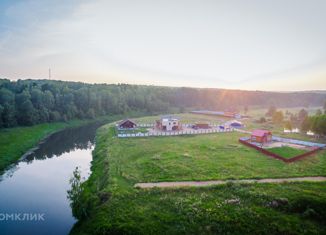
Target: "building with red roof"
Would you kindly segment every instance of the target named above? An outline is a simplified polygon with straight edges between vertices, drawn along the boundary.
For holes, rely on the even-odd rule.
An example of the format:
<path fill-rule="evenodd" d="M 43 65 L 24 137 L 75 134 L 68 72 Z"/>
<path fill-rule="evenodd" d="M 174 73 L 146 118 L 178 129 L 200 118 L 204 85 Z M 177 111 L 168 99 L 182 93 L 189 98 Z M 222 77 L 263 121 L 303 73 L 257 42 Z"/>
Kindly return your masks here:
<path fill-rule="evenodd" d="M 265 143 L 271 142 L 272 140 L 272 135 L 271 131 L 266 130 L 262 130 L 258 129 L 256 130 L 254 130 L 251 135 L 251 139 L 250 137 L 251 142 Z"/>

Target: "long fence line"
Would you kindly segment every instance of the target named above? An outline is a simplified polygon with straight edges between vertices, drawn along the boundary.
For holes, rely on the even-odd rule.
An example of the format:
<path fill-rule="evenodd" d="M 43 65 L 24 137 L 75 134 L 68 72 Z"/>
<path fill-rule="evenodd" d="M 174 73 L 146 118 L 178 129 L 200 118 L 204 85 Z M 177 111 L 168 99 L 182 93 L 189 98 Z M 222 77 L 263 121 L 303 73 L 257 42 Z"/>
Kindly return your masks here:
<path fill-rule="evenodd" d="M 239 142 L 247 146 L 255 149 L 264 154 L 268 156 L 282 161 L 288 163 L 294 162 L 302 159 L 312 155 L 315 153 L 323 148 L 316 146 L 314 146 L 312 150 L 302 154 L 295 156 L 291 158 L 286 158 L 279 155 L 271 152 L 267 149 L 266 149 L 259 147 L 256 145 L 249 142 L 249 138 L 244 137 L 239 139 Z M 310 143 L 312 143 L 311 141 Z"/>
<path fill-rule="evenodd" d="M 154 127 L 155 125 L 154 123 L 148 124 L 144 123 L 141 123 L 137 124 L 137 127 Z M 208 123 L 208 125 L 212 128 L 216 128 L 222 125 L 223 127 L 223 124 L 213 123 Z M 191 127 L 195 124 L 191 123 L 184 123 L 183 122 L 182 127 Z"/>
<path fill-rule="evenodd" d="M 232 132 L 235 130 L 231 129 L 202 129 L 198 130 L 191 130 L 171 131 L 172 132 L 164 131 L 158 131 L 143 133 L 130 133 L 120 134 L 116 135 L 120 138 L 139 137 L 161 136 L 170 136 L 187 135 L 206 134 L 213 133 L 228 132 Z"/>
<path fill-rule="evenodd" d="M 326 146 L 326 144 L 317 143 L 308 141 L 305 141 L 294 139 L 285 138 L 274 136 L 272 138 L 273 141 L 277 141 L 287 143 L 302 145 L 306 146 L 313 147 L 325 148 Z"/>

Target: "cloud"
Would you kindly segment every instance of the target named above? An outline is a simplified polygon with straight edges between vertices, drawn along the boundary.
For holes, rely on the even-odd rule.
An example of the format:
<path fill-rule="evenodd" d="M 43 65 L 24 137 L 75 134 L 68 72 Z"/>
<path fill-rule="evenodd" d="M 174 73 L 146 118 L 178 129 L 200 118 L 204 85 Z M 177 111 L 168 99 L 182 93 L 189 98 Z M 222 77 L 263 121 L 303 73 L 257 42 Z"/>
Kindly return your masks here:
<path fill-rule="evenodd" d="M 5 11 L 0 30 L 0 76 L 12 78 L 47 77 L 48 66 L 52 68 L 54 78 L 66 80 L 79 80 L 89 82 L 120 82 L 183 86 L 191 86 L 273 90 L 326 89 L 323 79 L 326 68 L 326 62 L 321 60 L 326 57 L 326 30 L 323 24 L 326 20 L 324 12 L 326 5 L 323 1 L 315 1 L 313 5 L 307 1 L 295 1 L 295 5 L 278 1 L 269 2 L 251 1 L 244 3 L 240 1 L 136 1 L 104 1 L 100 0 L 88 1 L 24 1 L 9 5 Z"/>

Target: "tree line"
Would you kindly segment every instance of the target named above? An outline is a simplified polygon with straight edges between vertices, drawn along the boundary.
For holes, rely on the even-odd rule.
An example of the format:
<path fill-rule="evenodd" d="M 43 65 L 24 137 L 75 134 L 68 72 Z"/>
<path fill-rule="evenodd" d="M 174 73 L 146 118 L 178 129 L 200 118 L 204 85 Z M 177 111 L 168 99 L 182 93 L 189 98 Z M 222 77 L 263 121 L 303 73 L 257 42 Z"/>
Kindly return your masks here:
<path fill-rule="evenodd" d="M 282 111 L 277 109 L 275 106 L 270 106 L 266 112 L 265 116 L 270 117 L 273 123 L 278 124 L 284 124 L 285 129 L 291 130 L 295 127 L 299 127 L 302 133 L 306 133 L 307 131 L 311 131 L 320 136 L 326 136 L 326 100 L 323 106 L 323 110 L 317 109 L 315 114 L 309 116 L 308 112 L 304 109 L 302 109 L 297 113 L 291 113 L 287 110 L 284 115 Z M 258 122 L 266 122 L 266 118 L 261 118 Z"/>
<path fill-rule="evenodd" d="M 302 92 L 283 93 L 271 92 L 233 90 L 217 89 L 182 88 L 137 85 L 119 84 L 89 84 L 78 82 L 71 82 L 47 80 L 25 80 L 11 81 L 7 79 L 0 79 L 0 128 L 22 125 L 32 125 L 45 122 L 66 121 L 73 119 L 77 119 L 94 118 L 98 116 L 105 115 L 123 114 L 133 111 L 151 113 L 182 112 L 189 109 L 236 110 L 238 110 L 249 105 L 263 105 L 267 106 L 273 104 L 286 107 L 307 105 L 321 105 L 326 98 L 326 93 Z"/>

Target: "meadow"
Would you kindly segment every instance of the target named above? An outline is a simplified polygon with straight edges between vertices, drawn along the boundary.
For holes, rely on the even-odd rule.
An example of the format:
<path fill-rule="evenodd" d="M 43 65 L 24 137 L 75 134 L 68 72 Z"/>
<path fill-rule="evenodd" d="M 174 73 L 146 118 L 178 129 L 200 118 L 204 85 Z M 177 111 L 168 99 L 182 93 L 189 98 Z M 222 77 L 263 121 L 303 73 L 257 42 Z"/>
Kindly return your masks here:
<path fill-rule="evenodd" d="M 221 186 L 202 188 L 158 189 L 145 190 L 134 188 L 134 184 L 140 182 L 229 179 L 264 178 L 273 178 L 307 176 L 326 176 L 326 155 L 325 151 L 320 152 L 314 156 L 289 164 L 266 156 L 239 143 L 238 138 L 244 134 L 238 132 L 188 136 L 136 138 L 120 139 L 116 137 L 114 128 L 110 125 L 105 125 L 98 130 L 92 166 L 92 175 L 83 185 L 83 192 L 75 209 L 80 219 L 71 232 L 73 234 L 232 234 L 320 234 L 326 230 L 325 220 L 326 216 L 326 183 L 253 184 L 249 185 L 237 184 L 229 184 Z M 196 115 L 185 114 L 191 120 L 196 120 Z M 155 120 L 156 117 L 146 117 L 139 120 Z"/>
<path fill-rule="evenodd" d="M 290 158 L 303 154 L 307 152 L 307 150 L 294 148 L 292 147 L 287 146 L 284 146 L 280 147 L 268 148 L 268 152 L 269 151 L 278 155 L 285 158 Z"/>

